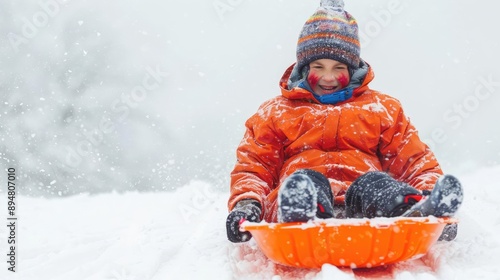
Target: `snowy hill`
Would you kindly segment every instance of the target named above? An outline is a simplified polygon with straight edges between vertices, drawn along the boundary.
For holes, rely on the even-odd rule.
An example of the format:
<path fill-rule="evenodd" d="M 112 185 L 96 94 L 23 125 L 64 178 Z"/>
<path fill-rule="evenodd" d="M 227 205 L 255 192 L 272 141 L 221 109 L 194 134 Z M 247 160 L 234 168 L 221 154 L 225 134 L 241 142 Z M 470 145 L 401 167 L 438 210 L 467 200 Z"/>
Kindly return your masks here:
<path fill-rule="evenodd" d="M 105 194 L 94 196 L 82 195 L 61 199 L 50 199 L 18 197 L 19 213 L 18 241 L 19 245 L 18 273 L 10 273 L 6 268 L 0 269 L 0 278 L 25 280 L 102 279 L 131 280 L 160 279 L 355 279 L 352 275 L 329 265 L 324 265 L 321 270 L 296 269 L 273 264 L 259 250 L 253 241 L 238 246 L 226 240 L 224 221 L 227 214 L 226 205 L 227 193 L 215 191 L 211 185 L 200 181 L 194 181 L 173 192 L 163 193 L 145 193 Z M 499 175 L 500 165 L 461 176 L 465 190 L 465 201 L 458 215 L 460 222 L 459 235 L 453 243 L 437 243 L 427 255 L 420 259 L 394 265 L 392 277 L 400 279 L 497 279 L 500 274 L 497 261 L 500 256 L 500 238 L 497 234 L 500 230 L 500 194 L 497 190 L 497 183 L 491 179 Z M 6 236 L 6 227 L 0 227 L 0 236 Z"/>

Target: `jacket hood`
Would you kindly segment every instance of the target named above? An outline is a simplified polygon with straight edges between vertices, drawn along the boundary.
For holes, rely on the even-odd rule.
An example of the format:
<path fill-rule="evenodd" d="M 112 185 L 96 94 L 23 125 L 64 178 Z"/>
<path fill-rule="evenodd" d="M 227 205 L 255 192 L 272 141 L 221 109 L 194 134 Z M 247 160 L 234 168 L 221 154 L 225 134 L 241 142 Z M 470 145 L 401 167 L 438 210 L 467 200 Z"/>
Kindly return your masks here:
<path fill-rule="evenodd" d="M 307 69 L 299 73 L 295 64 L 294 64 L 287 68 L 280 81 L 281 94 L 288 99 L 305 99 L 314 101 L 316 103 L 321 103 L 314 95 L 311 91 L 302 86 L 307 76 Z M 357 97 L 370 88 L 367 85 L 373 80 L 374 76 L 373 70 L 369 64 L 362 60 L 358 69 L 352 74 L 350 82 L 346 88 L 353 88 L 353 97 Z"/>

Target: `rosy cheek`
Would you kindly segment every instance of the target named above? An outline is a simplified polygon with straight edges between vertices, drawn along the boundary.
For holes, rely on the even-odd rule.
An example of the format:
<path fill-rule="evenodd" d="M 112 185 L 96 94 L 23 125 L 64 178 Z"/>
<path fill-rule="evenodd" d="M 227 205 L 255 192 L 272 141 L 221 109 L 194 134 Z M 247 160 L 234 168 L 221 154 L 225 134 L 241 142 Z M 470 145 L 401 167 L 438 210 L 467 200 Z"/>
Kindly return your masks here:
<path fill-rule="evenodd" d="M 346 87 L 349 83 L 349 81 L 348 77 L 347 77 L 343 74 L 341 74 L 337 79 L 342 88 Z"/>
<path fill-rule="evenodd" d="M 320 78 L 316 75 L 313 73 L 309 74 L 309 75 L 307 79 L 309 84 L 312 89 L 314 89 L 318 83 Z"/>

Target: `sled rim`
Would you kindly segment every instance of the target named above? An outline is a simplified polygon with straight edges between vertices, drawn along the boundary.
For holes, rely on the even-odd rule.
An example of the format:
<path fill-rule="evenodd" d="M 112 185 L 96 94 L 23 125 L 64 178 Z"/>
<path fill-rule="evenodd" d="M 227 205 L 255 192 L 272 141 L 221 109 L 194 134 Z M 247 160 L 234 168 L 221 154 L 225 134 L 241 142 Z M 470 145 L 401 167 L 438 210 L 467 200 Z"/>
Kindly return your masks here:
<path fill-rule="evenodd" d="M 426 254 L 429 249 L 438 239 L 445 225 L 459 222 L 454 218 L 446 217 L 442 218 L 430 217 L 396 217 L 394 218 L 360 219 L 336 219 L 316 220 L 305 223 L 296 222 L 292 223 L 257 223 L 245 222 L 239 227 L 243 231 L 249 231 L 264 254 L 275 263 L 291 266 L 306 268 L 318 268 L 327 263 L 340 267 L 348 267 L 355 268 L 380 266 L 411 259 L 416 259 Z"/>

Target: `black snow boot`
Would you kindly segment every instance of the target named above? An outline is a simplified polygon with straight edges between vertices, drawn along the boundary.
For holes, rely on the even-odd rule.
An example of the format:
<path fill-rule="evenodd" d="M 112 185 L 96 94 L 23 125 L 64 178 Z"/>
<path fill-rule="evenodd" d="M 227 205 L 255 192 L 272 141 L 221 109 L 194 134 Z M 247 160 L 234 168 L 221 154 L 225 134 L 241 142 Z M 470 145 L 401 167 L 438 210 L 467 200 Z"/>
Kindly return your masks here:
<path fill-rule="evenodd" d="M 319 172 L 307 169 L 303 169 L 295 172 L 285 180 L 278 193 L 278 222 L 307 222 L 315 217 L 324 218 L 329 218 L 333 217 L 333 194 L 327 178 Z"/>
<path fill-rule="evenodd" d="M 294 173 L 299 174 L 303 174 L 307 176 L 311 179 L 313 183 L 316 188 L 317 194 L 317 208 L 316 217 L 324 219 L 331 218 L 334 216 L 333 203 L 334 205 L 334 196 L 328 179 L 322 174 L 314 170 L 308 169 L 301 169 Z"/>
<path fill-rule="evenodd" d="M 430 194 L 423 199 L 423 200 L 406 211 L 402 216 L 417 217 L 431 216 L 440 217 L 452 217 L 458 210 L 462 203 L 463 197 L 463 189 L 458 179 L 451 175 L 445 175 L 439 178 Z"/>
<path fill-rule="evenodd" d="M 385 173 L 373 171 L 365 174 L 357 178 L 351 185 L 347 191 L 345 196 L 346 214 L 347 218 L 358 218 L 393 217 L 400 216 L 422 199 L 423 194 L 418 190 L 405 183 L 399 182 Z"/>
<path fill-rule="evenodd" d="M 418 203 L 413 206 L 403 214 L 403 216 L 414 217 L 434 216 L 439 217 L 452 217 L 457 212 L 463 201 L 463 189 L 461 184 L 458 179 L 451 175 L 443 175 L 436 183 L 431 193 Z M 458 229 L 458 224 L 454 223 L 455 224 L 447 224 L 444 228 L 438 240 L 441 241 L 452 241 L 457 237 Z"/>

